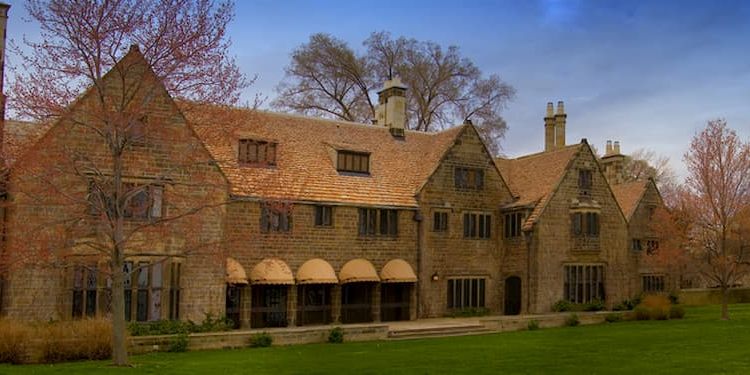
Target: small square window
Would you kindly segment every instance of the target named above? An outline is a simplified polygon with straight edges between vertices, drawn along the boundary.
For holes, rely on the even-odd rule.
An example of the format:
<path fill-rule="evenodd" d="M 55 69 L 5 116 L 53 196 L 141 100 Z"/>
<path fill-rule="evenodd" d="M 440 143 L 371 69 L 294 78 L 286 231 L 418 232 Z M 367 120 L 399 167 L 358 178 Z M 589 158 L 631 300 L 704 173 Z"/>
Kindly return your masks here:
<path fill-rule="evenodd" d="M 323 226 L 328 227 L 332 226 L 332 206 L 315 206 L 314 211 L 314 218 L 315 226 Z"/>
<path fill-rule="evenodd" d="M 434 212 L 433 219 L 433 231 L 438 232 L 444 232 L 448 230 L 448 212 L 443 212 L 437 211 L 439 212 Z"/>

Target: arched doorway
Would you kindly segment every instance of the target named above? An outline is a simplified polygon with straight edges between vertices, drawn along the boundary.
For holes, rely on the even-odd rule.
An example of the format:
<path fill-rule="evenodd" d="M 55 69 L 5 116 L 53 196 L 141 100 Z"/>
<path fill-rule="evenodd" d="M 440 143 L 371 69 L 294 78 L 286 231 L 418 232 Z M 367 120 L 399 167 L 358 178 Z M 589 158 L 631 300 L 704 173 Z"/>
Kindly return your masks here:
<path fill-rule="evenodd" d="M 505 288 L 504 311 L 504 315 L 517 315 L 521 313 L 522 299 L 522 286 L 520 277 L 512 276 L 505 279 Z"/>

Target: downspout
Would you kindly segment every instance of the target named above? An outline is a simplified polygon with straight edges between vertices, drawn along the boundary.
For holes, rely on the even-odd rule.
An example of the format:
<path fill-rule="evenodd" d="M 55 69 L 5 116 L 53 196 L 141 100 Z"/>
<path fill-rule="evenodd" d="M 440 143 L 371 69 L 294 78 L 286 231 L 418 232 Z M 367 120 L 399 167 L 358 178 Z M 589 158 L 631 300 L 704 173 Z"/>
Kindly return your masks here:
<path fill-rule="evenodd" d="M 416 260 L 417 266 L 417 275 L 419 275 L 415 290 L 416 308 L 416 319 L 422 318 L 421 293 L 422 283 L 425 282 L 423 275 L 422 257 L 423 247 L 422 235 L 423 231 L 423 218 L 420 210 L 419 199 L 419 194 L 416 197 L 418 207 L 414 214 L 413 219 L 416 223 L 417 227 L 417 237 L 416 244 L 417 256 Z"/>
<path fill-rule="evenodd" d="M 527 261 L 526 268 L 527 266 L 526 275 L 526 314 L 530 314 L 531 300 L 531 290 L 532 292 L 531 283 L 531 272 L 532 250 L 533 234 L 533 230 L 529 231 L 524 231 L 524 237 L 527 249 Z"/>

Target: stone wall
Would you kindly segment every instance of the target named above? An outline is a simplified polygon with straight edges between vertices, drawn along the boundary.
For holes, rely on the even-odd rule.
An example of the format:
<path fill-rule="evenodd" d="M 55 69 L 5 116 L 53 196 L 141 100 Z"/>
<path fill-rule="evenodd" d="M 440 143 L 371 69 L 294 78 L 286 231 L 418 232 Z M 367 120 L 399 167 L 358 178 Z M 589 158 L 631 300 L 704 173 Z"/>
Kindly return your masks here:
<path fill-rule="evenodd" d="M 588 145 L 583 145 L 569 166 L 555 193 L 550 199 L 535 226 L 533 249 L 532 288 L 536 294 L 532 297 L 531 312 L 551 311 L 552 305 L 564 297 L 564 266 L 570 264 L 599 264 L 605 267 L 605 285 L 606 301 L 609 306 L 630 295 L 630 277 L 632 270 L 627 247 L 627 228 L 625 220 L 616 201 L 596 160 Z M 599 235 L 591 246 L 579 247 L 571 229 L 571 211 L 581 202 L 594 200 L 598 206 L 600 229 Z M 588 169 L 593 171 L 593 184 L 587 195 L 582 196 L 578 183 L 578 169 Z"/>
<path fill-rule="evenodd" d="M 447 287 L 449 278 L 472 277 L 482 277 L 486 279 L 485 306 L 494 314 L 501 313 L 502 309 L 503 274 L 501 270 L 504 253 L 501 249 L 502 228 L 499 207 L 511 200 L 509 191 L 477 133 L 472 127 L 466 127 L 419 194 L 421 225 L 419 270 L 420 288 L 420 317 L 435 317 L 447 314 Z M 491 214 L 492 220 L 491 239 L 464 238 L 463 225 L 463 216 L 466 212 Z M 480 191 L 456 188 L 454 181 L 454 171 L 456 167 L 478 168 L 484 171 L 484 186 Z M 435 211 L 448 212 L 448 229 L 444 233 L 432 230 Z M 438 280 L 432 280 L 433 274 Z"/>

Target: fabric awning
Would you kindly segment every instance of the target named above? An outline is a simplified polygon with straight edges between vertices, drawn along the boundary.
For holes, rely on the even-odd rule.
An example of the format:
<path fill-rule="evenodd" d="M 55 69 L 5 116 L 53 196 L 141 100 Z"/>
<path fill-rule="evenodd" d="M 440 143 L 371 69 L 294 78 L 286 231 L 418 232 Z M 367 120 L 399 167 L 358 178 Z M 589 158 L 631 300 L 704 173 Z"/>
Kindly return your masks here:
<path fill-rule="evenodd" d="M 276 258 L 266 258 L 255 266 L 251 271 L 250 280 L 251 284 L 262 285 L 266 284 L 283 285 L 294 285 L 294 278 L 290 269 L 286 263 L 280 259 Z"/>
<path fill-rule="evenodd" d="M 226 259 L 226 283 L 231 284 L 248 284 L 248 281 L 246 273 L 244 269 L 240 263 L 231 257 Z"/>
<path fill-rule="evenodd" d="M 377 272 L 372 264 L 368 261 L 364 259 L 356 259 L 348 262 L 343 266 L 339 274 L 340 283 L 361 282 L 376 282 L 380 281 Z"/>
<path fill-rule="evenodd" d="M 386 283 L 395 283 L 416 282 L 418 278 L 409 263 L 402 259 L 393 259 L 387 263 L 382 269 L 380 274 L 381 282 Z"/>
<path fill-rule="evenodd" d="M 307 261 L 297 270 L 297 284 L 334 284 L 339 283 L 332 265 L 322 259 L 316 258 Z"/>

